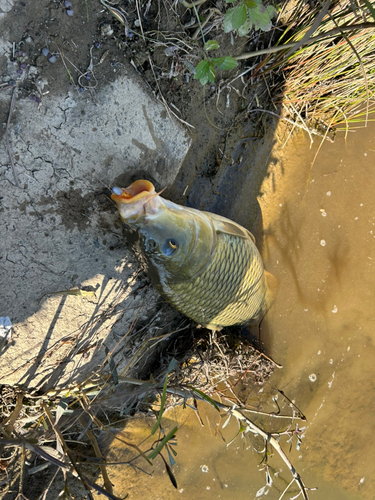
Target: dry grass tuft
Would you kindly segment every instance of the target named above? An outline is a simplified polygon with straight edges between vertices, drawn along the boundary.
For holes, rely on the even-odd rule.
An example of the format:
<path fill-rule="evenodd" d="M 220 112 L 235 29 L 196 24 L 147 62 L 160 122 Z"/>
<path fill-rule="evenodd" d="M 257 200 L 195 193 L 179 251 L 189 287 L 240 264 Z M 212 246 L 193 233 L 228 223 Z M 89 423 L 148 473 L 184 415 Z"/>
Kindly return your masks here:
<path fill-rule="evenodd" d="M 324 133 L 329 129 L 350 129 L 362 121 L 362 127 L 368 120 L 368 113 L 375 107 L 375 73 L 373 63 L 375 55 L 375 24 L 368 9 L 365 2 L 353 2 L 349 0 L 334 0 L 319 26 L 312 36 L 318 42 L 312 43 L 311 35 L 309 44 L 300 48 L 288 57 L 288 51 L 281 53 L 272 61 L 276 71 L 273 77 L 282 75 L 283 85 L 276 85 L 272 90 L 274 104 L 283 105 L 288 115 L 298 122 L 319 130 Z M 306 34 L 323 7 L 318 1 L 313 8 L 305 2 L 298 1 L 290 10 L 284 9 L 283 20 L 287 27 L 279 43 L 299 42 Z M 349 29 L 355 25 L 358 29 Z"/>

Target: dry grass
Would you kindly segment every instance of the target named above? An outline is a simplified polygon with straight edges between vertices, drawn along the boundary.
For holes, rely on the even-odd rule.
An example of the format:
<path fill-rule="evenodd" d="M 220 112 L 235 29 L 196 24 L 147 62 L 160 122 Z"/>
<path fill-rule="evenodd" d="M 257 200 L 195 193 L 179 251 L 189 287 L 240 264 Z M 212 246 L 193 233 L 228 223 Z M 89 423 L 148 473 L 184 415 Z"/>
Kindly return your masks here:
<path fill-rule="evenodd" d="M 350 0 L 337 0 L 332 2 L 329 10 L 312 36 L 319 37 L 329 32 L 333 33 L 325 39 L 321 39 L 317 42 L 300 48 L 285 60 L 285 53 L 278 55 L 274 61 L 276 75 L 281 75 L 284 83 L 271 89 L 274 104 L 283 104 L 287 111 L 287 115 L 299 122 L 305 122 L 308 126 L 324 132 L 329 128 L 346 129 L 360 122 L 364 125 L 368 119 L 368 112 L 375 107 L 375 73 L 373 63 L 375 55 L 375 27 L 374 23 L 367 23 L 369 27 L 350 31 L 347 27 L 353 25 L 366 25 L 367 21 L 373 21 L 364 2 L 355 3 Z M 295 6 L 283 13 L 283 20 L 288 27 L 279 42 L 284 44 L 301 40 L 308 31 L 322 7 L 320 3 L 316 3 L 314 8 L 309 8 L 305 2 L 298 2 Z"/>
<path fill-rule="evenodd" d="M 130 378 L 132 367 L 152 355 L 160 339 L 154 338 L 147 341 L 137 350 L 127 370 L 119 374 L 111 354 L 107 353 L 106 363 L 85 383 L 60 390 L 50 390 L 44 394 L 36 390 L 28 392 L 6 386 L 0 386 L 0 494 L 8 499 L 41 500 L 47 498 L 59 470 L 63 475 L 63 480 L 60 484 L 62 498 L 70 498 L 72 481 L 89 491 L 95 491 L 111 499 L 116 499 L 110 482 L 110 467 L 102 456 L 98 440 L 99 435 L 105 433 L 113 435 L 113 428 L 118 430 L 118 438 L 133 451 L 133 460 L 141 461 L 146 469 L 152 470 L 153 460 L 162 459 L 173 485 L 177 482 L 162 452 L 168 450 L 167 443 L 173 438 L 175 433 L 165 437 L 161 418 L 165 409 L 178 403 L 182 399 L 202 399 L 200 394 L 207 394 L 207 402 L 213 402 L 211 395 L 223 397 L 240 405 L 235 389 L 238 382 L 250 379 L 258 385 L 264 382 L 272 371 L 272 362 L 266 359 L 244 340 L 226 335 L 217 336 L 202 330 L 196 330 L 193 339 L 186 332 L 191 328 L 184 319 L 184 335 L 180 336 L 169 333 L 169 345 L 158 357 L 161 361 L 154 365 L 153 378 L 146 380 Z M 126 427 L 126 423 L 136 412 L 155 416 L 155 399 L 163 400 L 163 406 L 149 440 L 141 446 L 128 441 L 120 434 Z M 40 489 L 31 486 L 34 480 Z M 95 480 L 100 473 L 101 481 Z M 173 356 L 180 358 L 178 363 Z"/>

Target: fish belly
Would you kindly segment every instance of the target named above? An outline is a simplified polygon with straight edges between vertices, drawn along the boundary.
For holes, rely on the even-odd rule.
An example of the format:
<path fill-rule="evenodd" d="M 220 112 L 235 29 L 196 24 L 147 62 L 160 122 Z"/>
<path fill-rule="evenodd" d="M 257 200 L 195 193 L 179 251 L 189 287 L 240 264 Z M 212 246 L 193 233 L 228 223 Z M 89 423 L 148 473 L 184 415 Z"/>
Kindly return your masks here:
<path fill-rule="evenodd" d="M 181 312 L 203 326 L 213 329 L 238 324 L 248 324 L 254 319 L 261 318 L 265 311 L 266 279 L 262 259 L 253 241 L 224 233 L 219 233 L 217 243 L 213 257 L 208 266 L 193 280 L 170 285 L 160 292 Z"/>

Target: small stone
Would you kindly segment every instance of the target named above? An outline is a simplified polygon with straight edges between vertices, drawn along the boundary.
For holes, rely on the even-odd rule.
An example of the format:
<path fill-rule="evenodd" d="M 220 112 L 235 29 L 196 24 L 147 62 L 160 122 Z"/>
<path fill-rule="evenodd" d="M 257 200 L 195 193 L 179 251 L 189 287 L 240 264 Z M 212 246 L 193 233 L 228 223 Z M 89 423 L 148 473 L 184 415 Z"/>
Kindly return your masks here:
<path fill-rule="evenodd" d="M 111 36 L 113 33 L 113 29 L 110 24 L 104 24 L 101 28 L 102 37 L 103 36 Z"/>

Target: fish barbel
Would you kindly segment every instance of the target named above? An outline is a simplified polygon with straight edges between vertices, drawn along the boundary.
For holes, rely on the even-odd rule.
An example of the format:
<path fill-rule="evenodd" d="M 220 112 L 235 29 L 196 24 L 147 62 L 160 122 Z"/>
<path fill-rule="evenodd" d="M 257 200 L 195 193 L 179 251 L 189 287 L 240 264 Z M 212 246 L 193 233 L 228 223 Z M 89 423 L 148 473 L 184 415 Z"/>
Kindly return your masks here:
<path fill-rule="evenodd" d="M 181 206 L 163 198 L 156 192 L 152 183 L 146 180 L 138 180 L 126 188 L 113 187 L 111 198 L 116 202 L 121 218 L 126 225 L 137 237 L 136 250 L 151 282 L 161 295 L 179 311 L 203 326 L 215 330 L 232 325 L 244 325 L 261 320 L 270 305 L 269 295 L 267 289 L 267 276 L 273 277 L 264 270 L 264 266 L 253 236 L 248 230 L 230 220 L 215 214 Z"/>

